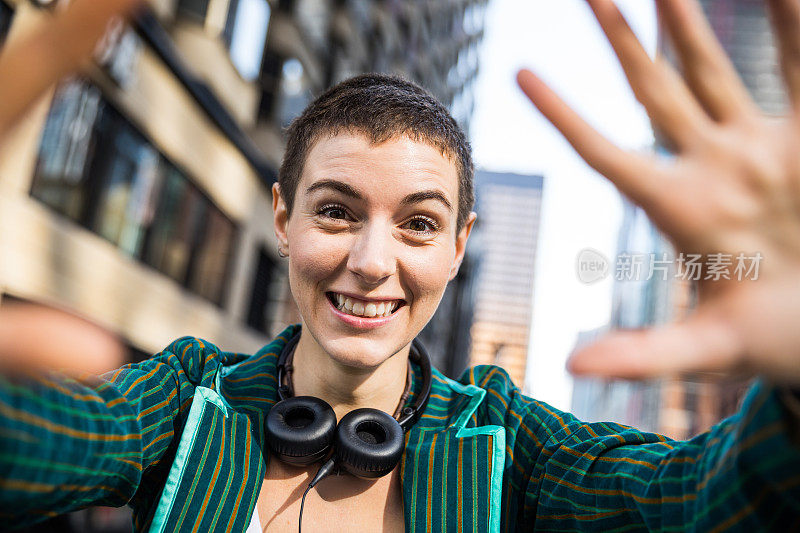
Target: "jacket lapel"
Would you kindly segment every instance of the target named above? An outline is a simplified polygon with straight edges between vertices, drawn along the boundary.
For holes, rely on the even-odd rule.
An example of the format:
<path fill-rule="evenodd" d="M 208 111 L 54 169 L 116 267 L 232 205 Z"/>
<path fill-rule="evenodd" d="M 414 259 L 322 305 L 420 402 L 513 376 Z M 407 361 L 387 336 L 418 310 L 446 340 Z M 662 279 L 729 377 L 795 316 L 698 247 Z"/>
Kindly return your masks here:
<path fill-rule="evenodd" d="M 251 435 L 252 425 L 248 416 L 236 412 L 227 406 L 220 395 L 209 388 L 197 387 L 174 460 L 150 526 L 150 532 L 197 531 L 213 531 L 240 532 L 246 529 L 264 474 L 264 462 L 259 448 Z"/>
<path fill-rule="evenodd" d="M 277 401 L 275 370 L 277 356 L 287 337 L 293 334 L 292 327 L 252 357 L 226 352 L 218 368 L 202 386 L 197 386 L 165 484 L 150 521 L 150 532 L 203 531 L 244 532 L 248 526 L 265 473 L 266 465 L 263 449 L 263 420 L 270 407 Z"/>
<path fill-rule="evenodd" d="M 406 446 L 402 466 L 403 492 L 407 532 L 440 531 L 499 531 L 502 474 L 505 454 L 505 430 L 500 426 L 475 426 L 474 413 L 486 393 L 484 389 L 471 385 L 461 385 L 435 371 L 431 397 L 424 415 L 406 437 Z"/>

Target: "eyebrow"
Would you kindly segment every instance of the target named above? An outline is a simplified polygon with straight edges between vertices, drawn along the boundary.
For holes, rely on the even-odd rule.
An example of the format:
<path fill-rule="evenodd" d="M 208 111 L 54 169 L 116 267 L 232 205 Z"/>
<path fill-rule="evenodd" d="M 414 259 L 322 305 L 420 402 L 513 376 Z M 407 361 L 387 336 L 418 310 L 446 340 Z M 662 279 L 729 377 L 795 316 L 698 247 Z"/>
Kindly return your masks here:
<path fill-rule="evenodd" d="M 412 193 L 403 198 L 401 202 L 402 205 L 406 205 L 418 203 L 428 200 L 436 200 L 442 203 L 448 210 L 452 212 L 453 208 L 451 204 L 441 192 L 434 190 L 426 190 Z"/>
<path fill-rule="evenodd" d="M 306 192 L 309 193 L 319 189 L 332 189 L 352 198 L 360 200 L 364 197 L 355 189 L 346 183 L 336 180 L 328 179 L 324 179 L 316 182 L 309 186 Z"/>
<path fill-rule="evenodd" d="M 351 186 L 341 181 L 330 179 L 323 179 L 314 183 L 307 188 L 307 194 L 316 190 L 323 189 L 331 189 L 351 198 L 358 200 L 363 200 L 363 195 Z M 449 211 L 453 211 L 452 205 L 441 191 L 433 190 L 426 190 L 412 193 L 404 197 L 401 201 L 401 205 L 407 205 L 419 203 L 428 200 L 436 200 L 443 204 Z"/>

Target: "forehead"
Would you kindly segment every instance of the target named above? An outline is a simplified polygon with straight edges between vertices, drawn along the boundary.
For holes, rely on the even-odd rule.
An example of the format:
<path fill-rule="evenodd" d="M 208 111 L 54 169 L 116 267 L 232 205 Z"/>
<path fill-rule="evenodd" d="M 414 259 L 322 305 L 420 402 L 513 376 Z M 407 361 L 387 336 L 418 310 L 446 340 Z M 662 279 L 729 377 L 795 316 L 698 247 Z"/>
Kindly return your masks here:
<path fill-rule="evenodd" d="M 455 163 L 437 147 L 404 135 L 395 137 L 378 144 L 373 143 L 364 135 L 346 132 L 322 137 L 314 143 L 307 156 L 300 182 L 300 190 L 305 190 L 316 181 L 330 179 L 343 181 L 359 189 L 376 190 L 386 193 L 396 192 L 400 194 L 426 189 L 440 189 L 454 204 L 458 194 L 458 176 Z"/>

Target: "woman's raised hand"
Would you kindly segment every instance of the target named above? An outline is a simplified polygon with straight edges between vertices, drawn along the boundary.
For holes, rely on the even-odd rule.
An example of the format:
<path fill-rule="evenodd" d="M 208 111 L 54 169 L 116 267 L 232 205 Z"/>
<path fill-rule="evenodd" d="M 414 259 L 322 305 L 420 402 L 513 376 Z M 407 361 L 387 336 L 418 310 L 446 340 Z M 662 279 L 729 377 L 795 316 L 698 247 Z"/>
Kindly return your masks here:
<path fill-rule="evenodd" d="M 698 307 L 684 321 L 646 330 L 614 332 L 575 353 L 568 364 L 574 373 L 636 378 L 644 378 L 690 371 L 753 371 L 781 382 L 800 384 L 800 2 L 796 0 L 768 0 L 790 108 L 787 118 L 764 117 L 750 98 L 694 0 L 656 0 L 660 21 L 671 39 L 683 71 L 681 76 L 661 57 L 651 60 L 612 0 L 587 0 L 616 53 L 637 99 L 643 104 L 653 124 L 674 151 L 674 159 L 625 152 L 596 132 L 530 71 L 521 71 L 517 79 L 523 91 L 584 159 L 645 210 L 656 225 L 673 241 L 677 251 L 689 254 L 761 255 L 757 279 L 700 280 Z"/>
<path fill-rule="evenodd" d="M 112 18 L 129 14 L 143 0 L 72 0 L 69 6 L 45 20 L 25 37 L 8 43 L 0 52 L 0 140 L 35 101 L 63 77 L 79 69 L 90 57 L 98 41 L 106 31 L 108 23 Z M 119 339 L 90 323 L 66 312 L 33 305 L 4 303 L 0 310 L 0 373 L 26 373 L 57 369 L 72 374 L 97 373 L 112 369 L 124 362 L 124 349 Z"/>
<path fill-rule="evenodd" d="M 34 102 L 63 77 L 73 73 L 88 61 L 98 41 L 106 32 L 109 21 L 115 17 L 127 15 L 144 0 L 72 0 L 67 7 L 41 23 L 38 27 L 24 38 L 9 42 L 0 52 L 0 142 L 10 128 L 28 109 Z"/>
<path fill-rule="evenodd" d="M 125 350 L 119 339 L 98 326 L 74 315 L 54 308 L 22 303 L 4 303 L 0 310 L 0 374 L 33 374 L 45 371 L 54 370 L 77 376 L 87 373 L 97 374 L 111 370 L 124 363 Z"/>

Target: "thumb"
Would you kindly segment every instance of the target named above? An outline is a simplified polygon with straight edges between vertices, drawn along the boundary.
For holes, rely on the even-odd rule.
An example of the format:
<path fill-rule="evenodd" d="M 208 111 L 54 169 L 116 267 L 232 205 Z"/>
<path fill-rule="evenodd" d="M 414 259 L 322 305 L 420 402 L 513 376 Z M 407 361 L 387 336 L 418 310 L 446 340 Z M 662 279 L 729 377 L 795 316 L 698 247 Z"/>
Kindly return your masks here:
<path fill-rule="evenodd" d="M 0 311 L 0 374 L 35 373 L 56 370 L 77 376 L 84 373 L 97 374 L 113 369 L 124 362 L 124 348 L 120 340 L 100 327 L 74 315 L 53 308 L 24 304 L 4 304 Z"/>
<path fill-rule="evenodd" d="M 575 375 L 589 375 L 630 379 L 644 379 L 667 376 L 685 372 L 713 372 L 734 370 L 743 365 L 743 347 L 731 327 L 723 320 L 710 312 L 696 314 L 686 321 L 648 329 L 612 332 L 591 345 L 577 350 L 570 358 L 567 364 L 568 370 Z"/>

